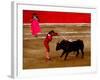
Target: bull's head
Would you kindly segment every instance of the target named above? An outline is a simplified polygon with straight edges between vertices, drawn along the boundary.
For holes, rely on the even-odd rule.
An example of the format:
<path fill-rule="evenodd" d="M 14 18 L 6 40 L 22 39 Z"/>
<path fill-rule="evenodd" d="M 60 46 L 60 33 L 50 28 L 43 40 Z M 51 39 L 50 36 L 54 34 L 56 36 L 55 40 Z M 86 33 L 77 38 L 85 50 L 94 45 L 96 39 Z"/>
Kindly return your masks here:
<path fill-rule="evenodd" d="M 56 46 L 56 51 L 61 49 L 59 41 Z"/>

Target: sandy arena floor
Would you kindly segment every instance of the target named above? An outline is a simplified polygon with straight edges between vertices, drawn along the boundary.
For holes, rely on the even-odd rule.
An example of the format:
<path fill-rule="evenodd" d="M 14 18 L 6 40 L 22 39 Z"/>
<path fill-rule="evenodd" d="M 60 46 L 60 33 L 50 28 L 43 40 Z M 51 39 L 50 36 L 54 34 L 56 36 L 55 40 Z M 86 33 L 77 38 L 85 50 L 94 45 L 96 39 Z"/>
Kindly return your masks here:
<path fill-rule="evenodd" d="M 59 25 L 52 25 L 55 27 L 50 27 L 46 26 L 42 27 L 42 33 L 48 32 L 49 31 L 53 29 L 54 30 L 59 33 L 62 32 L 77 32 L 77 34 L 72 33 L 70 34 L 60 34 L 63 35 L 68 39 L 72 39 L 76 40 L 77 39 L 82 39 L 84 42 L 85 47 L 84 50 L 84 54 L 85 54 L 83 59 L 82 60 L 81 55 L 80 53 L 78 57 L 75 57 L 75 54 L 77 53 L 70 52 L 68 56 L 66 61 L 62 60 L 64 59 L 64 55 L 61 59 L 59 56 L 61 55 L 62 51 L 63 50 L 57 51 L 55 50 L 56 46 L 56 43 L 61 40 L 63 39 L 59 38 L 54 38 L 50 44 L 50 48 L 51 50 L 50 54 L 51 58 L 51 61 L 46 62 L 45 59 L 45 49 L 43 45 L 43 40 L 45 39 L 41 38 L 37 38 L 40 37 L 44 36 L 45 38 L 45 35 L 40 35 L 36 38 L 32 37 L 32 36 L 29 30 L 31 29 L 29 27 L 24 27 L 24 39 L 23 43 L 24 41 L 23 50 L 24 48 L 23 57 L 23 69 L 29 69 L 44 68 L 50 68 L 65 67 L 70 67 L 85 66 L 90 66 L 91 64 L 91 47 L 90 32 L 90 27 L 88 26 L 81 26 L 77 27 L 77 26 L 66 27 L 67 25 L 62 26 L 64 27 L 56 27 Z M 80 32 L 86 32 L 85 34 Z"/>

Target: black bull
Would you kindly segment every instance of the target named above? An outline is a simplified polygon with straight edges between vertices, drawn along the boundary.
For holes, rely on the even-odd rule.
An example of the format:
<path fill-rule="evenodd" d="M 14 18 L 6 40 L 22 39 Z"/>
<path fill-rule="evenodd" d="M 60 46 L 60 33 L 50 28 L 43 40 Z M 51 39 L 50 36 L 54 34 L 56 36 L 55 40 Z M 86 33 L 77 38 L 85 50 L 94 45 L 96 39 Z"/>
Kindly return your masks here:
<path fill-rule="evenodd" d="M 84 50 L 84 44 L 82 40 L 78 39 L 79 40 L 73 41 L 72 42 L 67 40 L 62 40 L 62 41 L 57 43 L 56 50 L 58 50 L 62 49 L 63 51 L 60 57 L 61 57 L 65 54 L 66 54 L 64 59 L 65 61 L 69 53 L 73 51 L 73 52 L 77 52 L 76 56 L 80 55 L 79 54 L 79 51 L 81 51 L 82 55 L 81 57 L 83 58 L 84 57 L 84 53 L 83 48 Z"/>

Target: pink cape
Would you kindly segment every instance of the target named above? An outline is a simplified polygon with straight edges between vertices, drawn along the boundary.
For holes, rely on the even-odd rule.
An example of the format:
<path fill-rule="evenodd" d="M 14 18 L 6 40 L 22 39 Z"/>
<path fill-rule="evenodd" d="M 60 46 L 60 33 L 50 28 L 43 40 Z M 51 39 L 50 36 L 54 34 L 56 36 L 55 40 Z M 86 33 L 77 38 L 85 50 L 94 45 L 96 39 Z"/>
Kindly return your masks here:
<path fill-rule="evenodd" d="M 31 29 L 32 35 L 37 35 L 40 31 L 41 33 L 41 27 L 40 29 L 39 22 L 36 20 L 32 20 L 31 27 Z"/>

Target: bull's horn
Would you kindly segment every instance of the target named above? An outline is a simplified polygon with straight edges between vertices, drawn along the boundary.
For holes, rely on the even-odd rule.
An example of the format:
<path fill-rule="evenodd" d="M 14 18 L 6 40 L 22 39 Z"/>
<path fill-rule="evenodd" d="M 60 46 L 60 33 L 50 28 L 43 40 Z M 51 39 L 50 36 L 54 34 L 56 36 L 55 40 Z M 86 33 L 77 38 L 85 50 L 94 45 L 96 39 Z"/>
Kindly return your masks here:
<path fill-rule="evenodd" d="M 58 40 L 57 44 L 61 43 L 59 42 Z"/>
<path fill-rule="evenodd" d="M 56 43 L 60 43 L 60 39 L 59 41 Z"/>
<path fill-rule="evenodd" d="M 57 44 L 59 43 L 58 41 Z"/>

